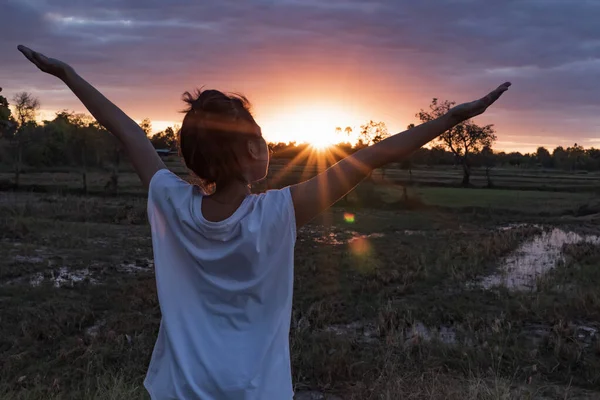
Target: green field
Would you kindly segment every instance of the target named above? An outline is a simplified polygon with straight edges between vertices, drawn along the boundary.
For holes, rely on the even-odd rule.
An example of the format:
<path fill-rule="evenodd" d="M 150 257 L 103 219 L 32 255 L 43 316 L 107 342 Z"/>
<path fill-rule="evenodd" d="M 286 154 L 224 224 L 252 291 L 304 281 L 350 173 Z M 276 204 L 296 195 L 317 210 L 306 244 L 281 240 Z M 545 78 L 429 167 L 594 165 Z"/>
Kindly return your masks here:
<path fill-rule="evenodd" d="M 496 171 L 496 189 L 451 187 L 460 181 L 460 171 L 425 169 L 413 171 L 413 183 L 403 191 L 409 172 L 392 168 L 358 186 L 351 195 L 298 233 L 294 305 L 291 337 L 293 376 L 299 398 L 309 398 L 311 392 L 349 399 L 600 399 L 600 238 L 600 206 L 597 199 L 600 176 L 526 171 Z M 120 174 L 118 196 L 102 192 L 109 173 L 99 171 L 88 174 L 89 195 L 77 194 L 81 176 L 75 171 L 29 172 L 22 175 L 23 190 L 0 192 L 0 364 L 0 399 L 146 399 L 142 384 L 160 321 L 152 264 L 152 253 L 143 192 L 136 176 L 128 170 Z M 527 272 L 511 283 L 487 286 L 480 282 L 494 282 L 507 265 L 522 267 L 544 265 L 544 273 Z M 298 165 L 281 179 L 281 185 L 299 179 L 304 169 Z M 283 166 L 276 164 L 271 169 L 272 182 Z M 0 182 L 12 179 L 10 172 L 0 173 Z M 344 213 L 354 213 L 354 223 L 345 222 Z M 484 177 L 474 177 L 475 186 L 484 186 Z M 182 173 L 181 166 L 173 163 L 169 166 Z"/>

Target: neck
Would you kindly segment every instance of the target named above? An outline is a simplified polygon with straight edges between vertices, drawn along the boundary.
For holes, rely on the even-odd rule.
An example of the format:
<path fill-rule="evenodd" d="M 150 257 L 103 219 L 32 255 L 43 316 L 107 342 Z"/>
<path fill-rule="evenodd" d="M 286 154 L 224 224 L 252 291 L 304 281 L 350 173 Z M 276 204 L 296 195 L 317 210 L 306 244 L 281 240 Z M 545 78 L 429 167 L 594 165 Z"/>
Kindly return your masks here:
<path fill-rule="evenodd" d="M 232 203 L 236 202 L 250 194 L 251 192 L 249 185 L 240 181 L 236 181 L 222 186 L 218 186 L 215 192 L 210 197 L 217 201 L 224 203 Z"/>

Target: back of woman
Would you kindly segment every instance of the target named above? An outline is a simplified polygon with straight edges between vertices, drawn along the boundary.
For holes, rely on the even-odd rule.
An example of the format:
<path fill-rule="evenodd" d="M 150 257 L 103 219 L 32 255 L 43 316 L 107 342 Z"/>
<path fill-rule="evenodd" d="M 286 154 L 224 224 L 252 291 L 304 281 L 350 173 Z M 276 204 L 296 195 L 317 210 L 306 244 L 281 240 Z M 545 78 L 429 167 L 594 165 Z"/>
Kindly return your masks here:
<path fill-rule="evenodd" d="M 292 397 L 292 390 L 288 341 L 293 281 L 293 251 L 296 233 L 293 206 L 289 189 L 270 191 L 264 194 L 247 196 L 231 216 L 221 221 L 211 222 L 202 215 L 202 203 L 205 199 L 200 189 L 185 182 L 164 168 L 157 172 L 149 184 L 148 215 L 151 224 L 158 294 L 163 318 L 145 384 L 153 398 L 283 399 Z"/>

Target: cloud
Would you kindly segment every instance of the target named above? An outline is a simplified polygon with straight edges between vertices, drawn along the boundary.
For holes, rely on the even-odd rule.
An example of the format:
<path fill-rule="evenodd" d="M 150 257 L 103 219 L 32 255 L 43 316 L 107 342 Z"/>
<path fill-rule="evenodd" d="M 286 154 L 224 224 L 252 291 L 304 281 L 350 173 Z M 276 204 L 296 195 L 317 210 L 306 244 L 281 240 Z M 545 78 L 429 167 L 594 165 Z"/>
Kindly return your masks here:
<path fill-rule="evenodd" d="M 171 116 L 162 109 L 177 110 L 179 92 L 204 83 L 249 89 L 263 97 L 300 91 L 315 94 L 320 86 L 331 92 L 363 96 L 380 109 L 409 97 L 416 109 L 426 106 L 432 96 L 466 101 L 505 80 L 515 81 L 509 98 L 499 102 L 497 114 L 507 119 L 501 125 L 518 129 L 518 121 L 529 118 L 530 124 L 551 131 L 559 126 L 575 139 L 593 135 L 589 127 L 598 125 L 597 107 L 600 103 L 600 27 L 597 23 L 600 7 L 597 1 L 508 0 L 500 2 L 481 0 L 381 0 L 369 2 L 350 0 L 257 0 L 242 2 L 176 0 L 168 3 L 156 0 L 99 1 L 77 2 L 73 0 L 8 0 L 0 17 L 3 34 L 0 38 L 0 51 L 3 55 L 0 84 L 12 91 L 25 86 L 53 90 L 59 84 L 39 74 L 24 64 L 14 47 L 21 42 L 68 61 L 125 103 L 146 105 L 163 120 Z M 53 105 L 53 98 L 44 94 L 43 101 Z M 381 114 L 391 114 L 394 106 L 390 105 Z M 148 102 L 149 98 L 163 101 Z"/>

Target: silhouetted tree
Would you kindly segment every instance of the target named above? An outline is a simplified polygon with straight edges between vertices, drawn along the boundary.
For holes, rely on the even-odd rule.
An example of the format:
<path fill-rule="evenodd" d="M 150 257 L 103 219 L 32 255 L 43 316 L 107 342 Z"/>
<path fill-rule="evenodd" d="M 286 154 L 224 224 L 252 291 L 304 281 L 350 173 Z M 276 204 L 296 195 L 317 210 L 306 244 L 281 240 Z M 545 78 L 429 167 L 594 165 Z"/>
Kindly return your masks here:
<path fill-rule="evenodd" d="M 377 122 L 370 120 L 369 122 L 361 126 L 359 145 L 368 146 L 379 142 L 390 136 L 385 123 L 383 122 Z M 382 178 L 386 177 L 385 176 L 385 168 L 383 167 L 381 168 L 382 174 Z M 371 177 L 371 174 L 368 175 Z"/>
<path fill-rule="evenodd" d="M 6 120 L 10 115 L 10 111 L 7 99 L 4 96 L 0 95 L 0 118 L 2 118 Z M 3 90 L 0 86 L 0 94 Z M 3 114 L 6 110 L 7 114 Z"/>
<path fill-rule="evenodd" d="M 589 159 L 588 163 L 590 171 L 591 170 L 596 170 L 600 169 L 600 149 L 591 148 L 586 150 L 586 154 L 588 159 Z"/>
<path fill-rule="evenodd" d="M 436 140 L 446 148 L 453 153 L 462 166 L 463 170 L 463 186 L 469 186 L 471 171 L 470 158 L 472 154 L 480 152 L 483 147 L 491 147 L 496 139 L 495 132 L 493 125 L 479 126 L 469 120 L 467 120 L 455 126 L 444 133 Z M 429 111 L 422 110 L 415 115 L 423 122 L 427 122 L 433 120 L 446 114 L 456 103 L 447 100 L 439 102 L 437 98 L 434 98 L 429 107 Z"/>
<path fill-rule="evenodd" d="M 121 144 L 113 137 L 112 153 L 113 157 L 112 172 L 109 181 L 105 185 L 104 189 L 108 192 L 116 195 L 118 191 L 119 175 L 120 170 L 121 154 Z"/>
<path fill-rule="evenodd" d="M 74 156 L 81 168 L 82 182 L 82 190 L 86 195 L 88 191 L 87 181 L 88 165 L 89 163 L 88 158 L 89 148 L 95 148 L 96 141 L 94 134 L 97 128 L 94 124 L 94 119 L 90 116 L 83 114 L 75 114 L 71 113 L 69 121 L 72 127 L 72 132 L 71 145 L 74 152 Z"/>
<path fill-rule="evenodd" d="M 173 127 L 168 127 L 163 131 L 159 132 L 153 135 L 150 139 L 153 145 L 157 149 L 177 149 L 177 139 L 175 131 Z"/>
<path fill-rule="evenodd" d="M 22 166 L 22 158 L 23 148 L 30 135 L 31 131 L 36 125 L 35 119 L 37 111 L 40 106 L 39 100 L 29 93 L 25 92 L 20 92 L 14 96 L 13 101 L 15 112 L 15 116 L 17 124 L 17 129 L 12 138 L 13 146 L 15 149 L 15 157 L 14 161 L 15 173 L 15 187 L 19 188 L 19 183 Z"/>
<path fill-rule="evenodd" d="M 360 137 L 364 145 L 369 145 L 377 143 L 381 141 L 390 136 L 385 123 L 383 122 L 375 122 L 371 120 L 367 123 L 361 126 Z"/>
<path fill-rule="evenodd" d="M 536 159 L 537 161 L 542 167 L 547 168 L 551 168 L 553 163 L 552 157 L 550 153 L 546 148 L 542 147 L 538 147 L 536 153 Z"/>
<path fill-rule="evenodd" d="M 0 95 L 0 138 L 5 137 L 9 138 L 13 135 L 16 128 L 16 124 L 12 116 L 8 101 L 5 97 Z M 2 92 L 2 88 L 0 88 L 0 92 Z"/>
<path fill-rule="evenodd" d="M 585 165 L 585 151 L 583 147 L 575 143 L 574 145 L 566 149 L 569 168 L 571 170 L 583 169 Z"/>
<path fill-rule="evenodd" d="M 149 118 L 145 118 L 141 121 L 140 126 L 144 132 L 145 132 L 148 137 L 151 135 L 152 131 L 152 124 L 150 119 Z"/>
<path fill-rule="evenodd" d="M 488 188 L 492 188 L 494 186 L 491 178 L 491 169 L 495 166 L 496 160 L 492 148 L 488 146 L 484 146 L 479 154 L 482 160 L 482 164 L 485 169 L 485 173 L 486 177 L 487 185 Z"/>
<path fill-rule="evenodd" d="M 562 146 L 557 146 L 553 151 L 552 155 L 553 163 L 556 168 L 562 168 L 566 169 L 568 166 L 568 154 Z"/>

